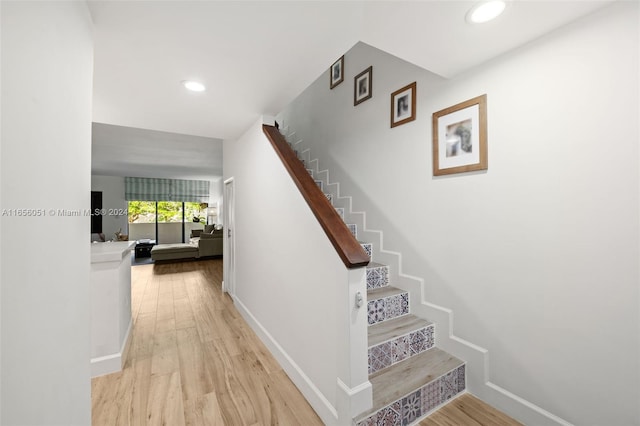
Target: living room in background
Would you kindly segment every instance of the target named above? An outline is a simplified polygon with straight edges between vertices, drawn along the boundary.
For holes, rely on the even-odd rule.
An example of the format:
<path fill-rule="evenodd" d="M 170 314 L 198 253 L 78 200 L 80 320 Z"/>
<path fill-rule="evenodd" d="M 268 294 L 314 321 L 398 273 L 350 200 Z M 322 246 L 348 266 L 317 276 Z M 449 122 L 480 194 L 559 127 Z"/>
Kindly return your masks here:
<path fill-rule="evenodd" d="M 136 240 L 146 239 L 155 240 L 158 244 L 177 243 L 183 243 L 189 239 L 192 229 L 202 229 L 207 219 L 207 210 L 209 198 L 209 181 L 174 179 L 125 177 L 125 196 L 129 206 L 129 238 Z"/>

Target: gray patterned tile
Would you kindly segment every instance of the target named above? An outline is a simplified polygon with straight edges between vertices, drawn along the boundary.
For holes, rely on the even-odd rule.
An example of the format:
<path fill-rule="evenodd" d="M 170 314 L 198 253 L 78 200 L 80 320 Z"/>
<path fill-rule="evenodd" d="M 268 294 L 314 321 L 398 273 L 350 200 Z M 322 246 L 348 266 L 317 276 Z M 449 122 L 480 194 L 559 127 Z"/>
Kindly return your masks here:
<path fill-rule="evenodd" d="M 368 302 L 368 324 L 374 324 L 385 320 L 385 299 L 377 299 Z"/>
<path fill-rule="evenodd" d="M 361 245 L 369 257 L 372 257 L 372 244 L 370 243 L 362 243 Z"/>
<path fill-rule="evenodd" d="M 347 224 L 347 226 L 354 237 L 355 238 L 357 238 L 357 225 L 355 224 Z"/>
<path fill-rule="evenodd" d="M 435 327 L 432 325 L 425 329 L 425 343 L 426 349 L 429 349 L 435 346 Z"/>
<path fill-rule="evenodd" d="M 465 390 L 466 386 L 466 365 L 463 364 L 462 366 L 458 367 L 457 371 L 458 373 L 458 392 L 461 392 Z"/>
<path fill-rule="evenodd" d="M 434 326 L 430 326 L 418 330 L 414 332 L 410 333 L 410 338 L 412 354 L 418 354 L 431 348 L 434 346 L 434 341 L 433 336 Z"/>
<path fill-rule="evenodd" d="M 385 299 L 385 319 L 391 319 L 399 315 L 401 311 L 401 307 L 397 296 L 392 296 Z"/>
<path fill-rule="evenodd" d="M 403 398 L 402 399 L 402 425 L 405 426 L 410 424 L 420 417 L 422 412 L 421 402 L 421 388 L 415 392 Z"/>
<path fill-rule="evenodd" d="M 397 400 L 388 406 L 390 408 L 400 415 L 401 414 L 402 406 L 402 402 L 400 398 L 399 400 Z"/>
<path fill-rule="evenodd" d="M 394 364 L 403 360 L 411 356 L 411 344 L 410 346 L 409 336 L 402 336 L 392 341 L 391 349 L 392 361 Z"/>
<path fill-rule="evenodd" d="M 390 407 L 386 407 L 378 412 L 378 415 L 376 421 L 377 426 L 393 426 L 401 424 L 401 417 L 400 413 Z"/>
<path fill-rule="evenodd" d="M 441 402 L 443 403 L 447 401 L 453 397 L 458 393 L 458 373 L 457 369 L 446 374 L 439 379 L 440 386 Z"/>
<path fill-rule="evenodd" d="M 434 380 L 422 388 L 422 413 L 425 414 L 437 407 L 441 403 L 440 388 L 439 380 Z"/>
<path fill-rule="evenodd" d="M 388 267 L 384 266 L 378 266 L 380 267 L 367 268 L 366 271 L 367 289 L 373 289 L 382 287 L 388 285 Z"/>
<path fill-rule="evenodd" d="M 409 313 L 408 298 L 408 294 L 406 293 L 397 295 L 386 298 L 385 311 L 385 319 L 391 319 Z"/>
<path fill-rule="evenodd" d="M 411 333 L 409 337 L 411 346 L 411 354 L 418 354 L 426 350 L 426 340 L 425 333 L 426 329 L 421 329 Z"/>
<path fill-rule="evenodd" d="M 404 293 L 400 295 L 401 299 L 401 304 L 402 314 L 406 314 L 409 313 L 409 295 L 408 293 Z"/>
<path fill-rule="evenodd" d="M 378 413 L 377 412 L 373 414 L 357 423 L 356 426 L 376 426 L 377 424 L 377 417 Z"/>
<path fill-rule="evenodd" d="M 392 342 L 386 342 L 379 345 L 373 347 L 368 350 L 371 355 L 370 374 L 380 370 L 389 366 L 392 364 Z"/>

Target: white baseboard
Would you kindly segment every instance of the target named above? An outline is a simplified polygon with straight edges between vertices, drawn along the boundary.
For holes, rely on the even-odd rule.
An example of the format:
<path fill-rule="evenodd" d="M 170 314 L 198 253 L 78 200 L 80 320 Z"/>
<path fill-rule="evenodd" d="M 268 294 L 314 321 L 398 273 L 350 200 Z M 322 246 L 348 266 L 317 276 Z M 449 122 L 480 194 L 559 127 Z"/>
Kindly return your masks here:
<path fill-rule="evenodd" d="M 339 424 L 348 425 L 352 425 L 352 419 L 365 411 L 369 410 L 372 406 L 372 385 L 368 380 L 360 385 L 353 388 L 348 387 L 343 381 L 338 378 L 337 380 L 338 410 Z"/>
<path fill-rule="evenodd" d="M 92 378 L 120 371 L 123 369 L 130 346 L 132 325 L 132 319 L 130 321 L 120 352 L 105 356 L 93 358 L 90 360 L 91 376 Z"/>
<path fill-rule="evenodd" d="M 330 425 L 337 424 L 338 420 L 338 414 L 336 409 L 325 397 L 304 372 L 286 352 L 258 320 L 253 315 L 242 302 L 238 297 L 233 297 L 234 302 L 243 317 L 276 359 L 285 372 L 300 391 L 321 419 L 325 425 Z"/>
<path fill-rule="evenodd" d="M 472 394 L 525 424 L 542 425 L 571 426 L 569 422 L 514 394 L 490 381 L 489 358 L 489 351 L 468 341 L 453 335 L 453 320 L 454 315 L 451 310 L 423 301 L 418 306 L 419 315 L 430 319 L 436 325 L 436 329 L 440 331 L 436 338 L 436 345 L 444 350 L 465 361 L 467 365 L 467 390 Z"/>

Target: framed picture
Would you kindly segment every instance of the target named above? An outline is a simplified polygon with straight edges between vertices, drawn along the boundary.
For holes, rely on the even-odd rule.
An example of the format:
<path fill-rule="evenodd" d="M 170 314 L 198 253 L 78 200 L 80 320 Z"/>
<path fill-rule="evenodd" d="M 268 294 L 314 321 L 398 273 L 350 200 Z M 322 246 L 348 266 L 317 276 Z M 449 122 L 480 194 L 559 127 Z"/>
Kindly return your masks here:
<path fill-rule="evenodd" d="M 341 83 L 344 79 L 344 55 L 338 59 L 330 68 L 330 89 L 332 89 Z"/>
<path fill-rule="evenodd" d="M 411 121 L 415 120 L 416 116 L 416 82 L 414 82 L 396 91 L 391 94 L 391 128 L 404 124 Z"/>
<path fill-rule="evenodd" d="M 433 136 L 433 175 L 435 176 L 488 169 L 486 94 L 485 94 L 434 113 L 432 126 Z"/>
<path fill-rule="evenodd" d="M 354 78 L 354 106 L 355 106 L 371 98 L 372 96 L 372 65 L 359 74 Z"/>

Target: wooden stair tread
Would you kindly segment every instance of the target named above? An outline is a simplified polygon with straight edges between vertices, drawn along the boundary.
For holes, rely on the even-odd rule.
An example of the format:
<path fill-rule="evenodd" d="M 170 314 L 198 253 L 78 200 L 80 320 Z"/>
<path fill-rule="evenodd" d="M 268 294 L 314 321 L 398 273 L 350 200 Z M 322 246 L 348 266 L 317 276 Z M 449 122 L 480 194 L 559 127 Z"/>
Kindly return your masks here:
<path fill-rule="evenodd" d="M 404 293 L 407 293 L 407 291 L 391 286 L 378 287 L 380 288 L 370 289 L 367 290 L 367 296 L 369 301 L 376 299 L 378 299 L 396 295 Z"/>
<path fill-rule="evenodd" d="M 403 316 L 371 325 L 368 328 L 368 346 L 370 347 L 406 334 L 419 329 L 432 325 L 432 323 L 426 320 L 417 317 L 411 314 Z"/>
<path fill-rule="evenodd" d="M 401 362 L 379 371 L 370 376 L 373 392 L 373 408 L 357 418 L 363 418 L 420 388 L 441 376 L 464 364 L 461 360 L 438 348 L 434 348 L 409 358 Z"/>

